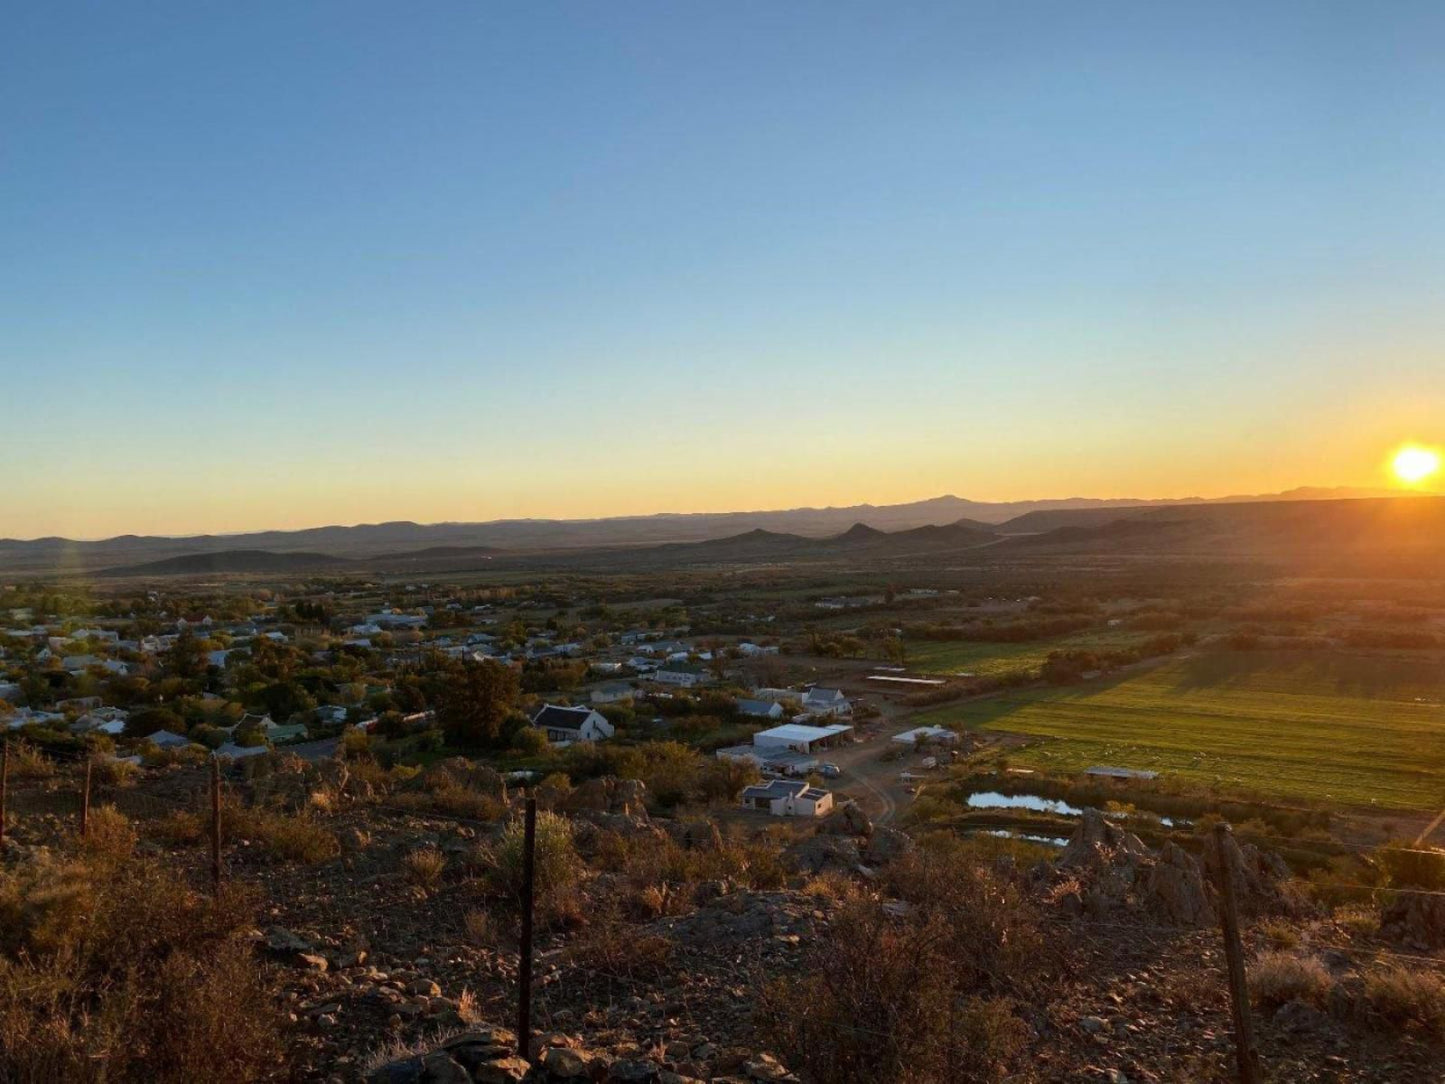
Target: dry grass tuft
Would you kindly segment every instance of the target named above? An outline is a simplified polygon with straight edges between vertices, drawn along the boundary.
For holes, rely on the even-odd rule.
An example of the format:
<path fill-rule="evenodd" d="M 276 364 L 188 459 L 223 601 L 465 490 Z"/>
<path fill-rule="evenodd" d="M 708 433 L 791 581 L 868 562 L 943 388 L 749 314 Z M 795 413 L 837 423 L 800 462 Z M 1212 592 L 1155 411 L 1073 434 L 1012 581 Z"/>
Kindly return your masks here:
<path fill-rule="evenodd" d="M 402 859 L 402 864 L 407 880 L 416 885 L 426 888 L 434 888 L 439 884 L 446 866 L 446 857 L 434 847 L 425 847 L 408 852 Z"/>
<path fill-rule="evenodd" d="M 1445 980 L 1439 973 L 1428 970 L 1409 970 L 1393 965 L 1380 965 L 1365 972 L 1360 997 L 1362 1010 L 1370 1018 L 1403 1030 L 1418 1030 L 1438 1038 L 1445 1038 Z"/>
<path fill-rule="evenodd" d="M 1280 951 L 1269 951 L 1259 955 L 1247 969 L 1247 977 L 1251 993 L 1256 1003 L 1265 1008 L 1274 1008 L 1294 999 L 1322 1008 L 1326 1005 L 1334 980 L 1318 959 Z"/>

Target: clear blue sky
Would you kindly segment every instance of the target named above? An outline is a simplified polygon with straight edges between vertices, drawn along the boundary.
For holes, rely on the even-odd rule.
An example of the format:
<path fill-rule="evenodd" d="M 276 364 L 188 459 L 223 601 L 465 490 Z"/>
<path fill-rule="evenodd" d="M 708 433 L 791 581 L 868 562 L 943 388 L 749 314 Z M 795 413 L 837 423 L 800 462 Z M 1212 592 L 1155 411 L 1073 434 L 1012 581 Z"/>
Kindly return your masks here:
<path fill-rule="evenodd" d="M 10 6 L 0 48 L 0 379 L 5 401 L 0 536 L 225 530 L 398 518 L 430 520 L 893 501 L 951 492 L 981 498 L 1213 494 L 1312 484 L 1377 484 L 1381 459 L 1399 440 L 1445 440 L 1445 5 L 1434 3 L 1107 4 L 597 3 L 45 3 Z"/>

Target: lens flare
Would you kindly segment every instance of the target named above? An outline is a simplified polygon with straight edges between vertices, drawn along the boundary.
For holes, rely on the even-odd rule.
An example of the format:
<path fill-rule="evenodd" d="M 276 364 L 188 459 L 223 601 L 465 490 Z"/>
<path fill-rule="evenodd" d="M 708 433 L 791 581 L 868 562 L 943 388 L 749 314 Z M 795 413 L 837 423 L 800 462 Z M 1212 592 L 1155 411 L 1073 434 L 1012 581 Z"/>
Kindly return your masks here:
<path fill-rule="evenodd" d="M 1440 452 L 1432 448 L 1412 444 L 1404 446 L 1397 451 L 1392 460 L 1392 469 L 1397 479 L 1408 485 L 1418 485 L 1438 472 L 1441 465 L 1441 457 Z"/>

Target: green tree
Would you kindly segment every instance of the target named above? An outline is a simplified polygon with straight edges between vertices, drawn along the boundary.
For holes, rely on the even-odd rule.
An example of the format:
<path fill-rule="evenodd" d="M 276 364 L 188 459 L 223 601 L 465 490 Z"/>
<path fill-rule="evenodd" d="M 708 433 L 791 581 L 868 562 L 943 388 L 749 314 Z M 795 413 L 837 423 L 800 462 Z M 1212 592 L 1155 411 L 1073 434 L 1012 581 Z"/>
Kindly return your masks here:
<path fill-rule="evenodd" d="M 438 717 L 449 743 L 460 746 L 496 746 L 506 737 L 506 719 L 521 694 L 517 675 L 511 668 L 491 660 L 465 662 L 449 671 L 440 691 Z"/>

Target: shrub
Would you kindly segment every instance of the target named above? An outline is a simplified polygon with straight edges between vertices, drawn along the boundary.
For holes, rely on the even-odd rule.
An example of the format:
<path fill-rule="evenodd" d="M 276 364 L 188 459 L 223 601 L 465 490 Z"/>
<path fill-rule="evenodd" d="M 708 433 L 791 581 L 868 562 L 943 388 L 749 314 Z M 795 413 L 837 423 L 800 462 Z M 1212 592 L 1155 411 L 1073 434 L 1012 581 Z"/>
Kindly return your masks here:
<path fill-rule="evenodd" d="M 538 811 L 536 818 L 536 829 L 534 863 L 534 912 L 544 921 L 554 920 L 572 912 L 576 906 L 574 890 L 582 875 L 583 865 L 575 847 L 571 822 L 564 817 L 547 811 Z M 489 878 L 495 890 L 520 904 L 523 881 L 524 847 L 524 821 L 518 818 L 509 822 L 491 853 Z"/>
<path fill-rule="evenodd" d="M 281 1025 L 274 1006 L 275 993 L 242 934 L 256 921 L 253 897 L 232 887 L 215 899 L 197 893 L 155 861 L 139 859 L 98 863 L 85 859 L 63 863 L 39 859 L 0 875 L 0 1079 L 25 1084 L 47 1081 L 152 1081 L 169 1084 L 198 1080 L 255 1081 L 272 1075 L 279 1066 Z"/>
<path fill-rule="evenodd" d="M 10 742 L 8 755 L 10 778 L 14 780 L 31 780 L 49 778 L 55 774 L 56 768 L 53 762 L 31 743 L 23 741 Z"/>
<path fill-rule="evenodd" d="M 136 766 L 132 763 L 111 758 L 97 758 L 92 763 L 92 783 L 96 786 L 124 786 L 133 782 L 137 772 Z"/>
<path fill-rule="evenodd" d="M 308 814 L 284 814 L 248 807 L 228 801 L 221 820 L 224 841 L 248 837 L 277 858 L 311 864 L 335 857 L 340 852 L 340 845 L 335 835 L 319 824 Z"/>
<path fill-rule="evenodd" d="M 486 948 L 495 948 L 499 941 L 498 932 L 491 915 L 487 911 L 479 909 L 471 909 L 464 914 L 463 922 L 468 940 L 476 946 Z"/>
<path fill-rule="evenodd" d="M 1029 1029 L 1015 1012 L 1016 1003 L 1036 990 L 1053 968 L 1036 914 L 1017 892 L 945 839 L 922 854 L 903 856 L 888 868 L 884 890 L 911 905 L 901 913 L 875 896 L 846 898 L 815 946 L 803 975 L 781 978 L 763 987 L 758 1016 L 762 1030 L 786 1061 L 818 1080 L 890 1080 L 908 1084 L 945 1080 L 996 1080 L 1019 1068 Z"/>
<path fill-rule="evenodd" d="M 1270 951 L 1261 954 L 1248 969 L 1248 981 L 1253 998 L 1261 1007 L 1272 1008 L 1297 999 L 1320 1008 L 1325 1005 L 1334 981 L 1319 960 L 1286 952 Z"/>
<path fill-rule="evenodd" d="M 446 865 L 445 856 L 434 847 L 426 847 L 410 851 L 404 856 L 402 862 L 407 880 L 416 885 L 426 888 L 432 888 L 439 884 Z"/>
<path fill-rule="evenodd" d="M 1445 980 L 1436 972 L 1424 969 L 1412 971 L 1393 965 L 1381 965 L 1364 972 L 1360 1006 L 1369 1017 L 1401 1029 L 1418 1029 L 1437 1037 L 1445 1037 Z"/>
<path fill-rule="evenodd" d="M 129 820 L 112 806 L 106 805 L 90 810 L 86 835 L 81 841 L 81 847 L 86 856 L 95 861 L 111 863 L 124 861 L 133 855 L 138 835 Z"/>
<path fill-rule="evenodd" d="M 1298 930 L 1288 922 L 1280 919 L 1273 919 L 1260 924 L 1259 931 L 1275 949 L 1291 949 L 1297 947 L 1301 941 Z"/>
<path fill-rule="evenodd" d="M 148 823 L 145 827 L 145 834 L 160 843 L 174 847 L 191 846 L 200 842 L 206 837 L 206 830 L 198 814 L 183 810 L 173 810 L 160 819 Z"/>

